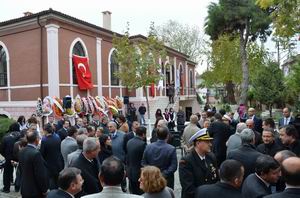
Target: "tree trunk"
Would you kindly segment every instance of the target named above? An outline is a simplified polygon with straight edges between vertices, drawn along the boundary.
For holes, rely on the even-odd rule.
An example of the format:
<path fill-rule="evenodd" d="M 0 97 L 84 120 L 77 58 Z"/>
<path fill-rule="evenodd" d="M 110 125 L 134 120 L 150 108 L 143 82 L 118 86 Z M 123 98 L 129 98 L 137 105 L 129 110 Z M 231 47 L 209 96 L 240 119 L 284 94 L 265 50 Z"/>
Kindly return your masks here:
<path fill-rule="evenodd" d="M 272 119 L 272 104 L 270 104 L 269 107 L 269 114 Z"/>
<path fill-rule="evenodd" d="M 228 81 L 230 82 L 226 82 L 225 88 L 227 93 L 226 100 L 227 103 L 232 104 L 236 104 L 234 92 L 234 85 L 232 81 Z"/>
<path fill-rule="evenodd" d="M 148 132 L 151 136 L 152 132 L 151 134 L 152 131 L 151 126 L 150 111 L 149 101 L 148 96 L 147 87 L 145 86 L 144 85 L 143 89 L 146 96 L 147 109 L 148 119 Z"/>
<path fill-rule="evenodd" d="M 240 31 L 240 50 L 242 66 L 242 72 L 243 78 L 241 86 L 241 91 L 240 104 L 244 104 L 247 105 L 247 96 L 249 84 L 249 72 L 247 54 L 246 48 L 247 44 L 248 37 L 247 35 L 245 39 L 244 36 L 244 31 Z"/>

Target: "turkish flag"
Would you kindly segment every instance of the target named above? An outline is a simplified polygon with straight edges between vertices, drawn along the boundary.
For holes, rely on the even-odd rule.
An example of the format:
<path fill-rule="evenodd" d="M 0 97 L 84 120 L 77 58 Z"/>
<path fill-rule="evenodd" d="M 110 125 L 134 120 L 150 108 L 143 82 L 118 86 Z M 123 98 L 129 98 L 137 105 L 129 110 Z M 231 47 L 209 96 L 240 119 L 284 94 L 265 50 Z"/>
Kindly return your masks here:
<path fill-rule="evenodd" d="M 150 90 L 150 96 L 155 97 L 155 83 L 151 83 Z"/>
<path fill-rule="evenodd" d="M 84 57 L 73 55 L 72 60 L 73 58 L 73 64 L 75 68 L 78 84 L 80 90 L 86 90 L 94 88 L 91 80 L 91 75 L 92 77 L 89 67 L 88 58 L 86 57 Z"/>

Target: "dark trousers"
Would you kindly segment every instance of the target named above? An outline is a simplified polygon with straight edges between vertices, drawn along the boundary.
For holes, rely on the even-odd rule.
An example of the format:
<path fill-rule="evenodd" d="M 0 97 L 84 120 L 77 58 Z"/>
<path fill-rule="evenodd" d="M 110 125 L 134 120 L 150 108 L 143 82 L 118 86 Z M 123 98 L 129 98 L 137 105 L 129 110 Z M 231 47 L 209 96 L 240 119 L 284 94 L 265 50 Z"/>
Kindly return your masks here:
<path fill-rule="evenodd" d="M 174 189 L 174 174 L 172 175 L 164 178 L 167 180 L 167 186 L 172 189 Z"/>
<path fill-rule="evenodd" d="M 58 189 L 58 183 L 57 185 L 58 177 L 59 176 L 50 176 L 49 179 L 49 188 L 50 190 L 57 189 Z"/>
<path fill-rule="evenodd" d="M 144 193 L 139 187 L 140 183 L 137 181 L 129 179 L 129 190 L 131 194 L 142 195 Z"/>
<path fill-rule="evenodd" d="M 175 96 L 171 95 L 169 97 L 169 103 L 172 104 L 174 103 L 174 97 Z"/>
<path fill-rule="evenodd" d="M 16 173 L 15 186 L 15 191 L 18 192 L 20 188 L 21 182 L 21 177 L 20 166 L 18 165 L 16 169 Z"/>
<path fill-rule="evenodd" d="M 10 160 L 6 160 L 4 167 L 3 178 L 3 182 L 4 188 L 2 189 L 7 190 L 9 191 L 10 189 L 11 182 L 13 177 L 13 173 L 14 167 L 12 165 Z"/>

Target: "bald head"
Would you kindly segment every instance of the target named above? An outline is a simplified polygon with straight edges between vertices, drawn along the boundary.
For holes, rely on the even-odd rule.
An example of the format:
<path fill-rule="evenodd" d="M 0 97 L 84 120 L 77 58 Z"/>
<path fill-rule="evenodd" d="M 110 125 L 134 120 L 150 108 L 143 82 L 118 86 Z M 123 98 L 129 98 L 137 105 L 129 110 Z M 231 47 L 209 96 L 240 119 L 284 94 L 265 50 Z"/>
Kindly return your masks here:
<path fill-rule="evenodd" d="M 292 157 L 296 157 L 296 154 L 289 150 L 283 150 L 278 152 L 277 152 L 274 157 L 275 161 L 276 159 L 281 165 L 283 161 L 288 158 Z"/>
<path fill-rule="evenodd" d="M 284 179 L 286 183 L 286 184 L 300 187 L 300 158 L 296 157 L 290 157 L 282 162 L 282 174 Z"/>
<path fill-rule="evenodd" d="M 167 124 L 165 120 L 159 120 L 157 124 L 157 128 L 167 127 Z"/>
<path fill-rule="evenodd" d="M 251 118 L 254 114 L 255 116 L 255 109 L 253 108 L 249 108 L 248 110 L 248 114 Z"/>

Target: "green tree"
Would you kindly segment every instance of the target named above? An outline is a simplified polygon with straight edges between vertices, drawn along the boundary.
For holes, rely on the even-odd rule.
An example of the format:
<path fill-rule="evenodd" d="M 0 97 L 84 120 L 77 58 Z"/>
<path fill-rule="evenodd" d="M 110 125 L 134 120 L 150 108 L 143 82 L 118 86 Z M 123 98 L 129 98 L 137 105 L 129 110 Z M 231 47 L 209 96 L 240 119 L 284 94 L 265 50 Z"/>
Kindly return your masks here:
<path fill-rule="evenodd" d="M 245 104 L 247 100 L 247 93 L 249 85 L 249 73 L 247 48 L 249 41 L 254 41 L 258 38 L 264 41 L 266 40 L 267 36 L 271 34 L 270 27 L 269 28 L 271 20 L 270 21 L 269 13 L 261 8 L 255 4 L 255 0 L 219 0 L 219 4 L 211 3 L 208 8 L 208 15 L 206 19 L 205 28 L 205 32 L 209 35 L 212 40 L 217 40 L 221 35 L 228 34 L 234 37 L 237 36 L 239 37 L 239 52 L 241 60 L 242 72 L 243 79 L 242 77 L 240 104 L 241 103 Z"/>
<path fill-rule="evenodd" d="M 113 41 L 113 46 L 117 51 L 116 61 L 119 63 L 120 67 L 118 72 L 113 74 L 121 80 L 121 84 L 131 89 L 143 88 L 144 92 L 146 95 L 148 117 L 149 121 L 148 122 L 150 126 L 150 109 L 147 91 L 147 86 L 157 82 L 161 79 L 160 73 L 158 71 L 162 68 L 159 62 L 159 58 L 162 58 L 166 56 L 166 52 L 165 47 L 161 41 L 158 38 L 155 33 L 153 24 L 151 24 L 149 33 L 148 37 L 143 39 L 137 40 L 130 39 L 129 32 L 128 28 L 123 37 L 114 36 Z"/>
<path fill-rule="evenodd" d="M 270 62 L 266 65 L 262 65 L 258 72 L 256 74 L 254 78 L 252 83 L 254 99 L 255 99 L 261 103 L 267 105 L 268 108 L 270 113 L 270 117 L 272 117 L 272 106 L 277 102 L 283 99 L 283 95 L 285 87 L 284 84 L 283 74 L 277 63 L 271 62 Z"/>
<path fill-rule="evenodd" d="M 234 93 L 239 93 L 240 87 L 242 80 L 242 72 L 240 55 L 239 50 L 239 38 L 233 38 L 227 35 L 222 35 L 216 40 L 212 42 L 211 47 L 212 51 L 210 56 L 211 60 L 211 66 L 209 71 L 204 72 L 201 76 L 204 81 L 204 86 L 209 87 L 220 86 L 224 85 L 228 96 L 225 96 L 225 102 L 232 104 L 235 104 L 235 100 Z M 252 80 L 253 75 L 264 61 L 266 54 L 265 50 L 257 45 L 257 43 L 253 42 L 247 46 L 247 51 L 249 59 L 249 63 L 250 83 Z"/>
<path fill-rule="evenodd" d="M 156 27 L 157 34 L 162 40 L 166 45 L 183 53 L 189 56 L 191 60 L 196 62 L 200 61 L 202 53 L 203 54 L 207 50 L 206 47 L 206 43 L 198 28 L 196 27 L 192 27 L 187 24 L 183 25 L 178 22 L 173 20 L 169 20 L 165 24 Z"/>
<path fill-rule="evenodd" d="M 293 36 L 298 33 L 300 33 L 300 0 L 256 0 L 257 4 L 264 9 L 268 9 L 268 10 L 272 11 L 271 16 L 273 21 L 273 25 L 275 29 L 275 34 L 282 37 L 288 38 Z"/>
<path fill-rule="evenodd" d="M 286 79 L 285 84 L 286 82 L 285 98 L 286 102 L 290 104 L 294 104 L 298 99 L 300 91 L 300 58 L 297 58 L 295 63 L 290 67 L 290 72 Z"/>

